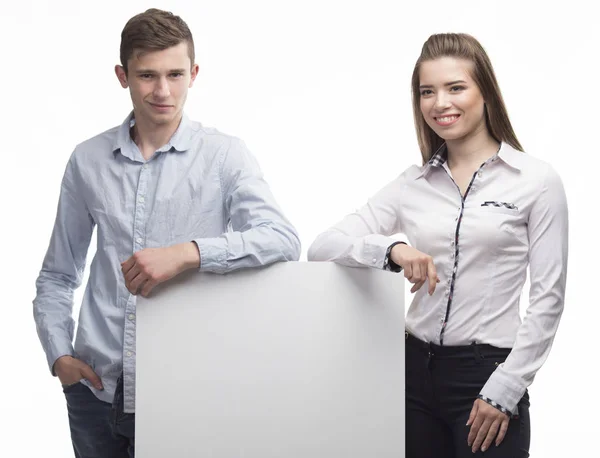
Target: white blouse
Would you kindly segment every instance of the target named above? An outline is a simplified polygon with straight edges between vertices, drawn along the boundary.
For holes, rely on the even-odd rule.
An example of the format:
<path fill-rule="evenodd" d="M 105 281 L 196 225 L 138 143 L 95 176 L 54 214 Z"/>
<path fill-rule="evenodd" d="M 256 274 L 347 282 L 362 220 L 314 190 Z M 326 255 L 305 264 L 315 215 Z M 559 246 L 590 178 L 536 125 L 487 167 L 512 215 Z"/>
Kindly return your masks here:
<path fill-rule="evenodd" d="M 433 257 L 440 282 L 432 296 L 427 295 L 427 283 L 416 293 L 408 311 L 406 321 L 407 331 L 422 340 L 444 345 L 467 345 L 474 342 L 513 349 L 506 361 L 497 368 L 481 391 L 481 396 L 493 401 L 510 412 L 516 412 L 517 403 L 548 356 L 563 310 L 568 256 L 568 213 L 565 192 L 560 178 L 551 165 L 502 143 L 498 153 L 483 164 L 473 177 L 463 198 L 446 162 L 446 148 L 442 148 L 422 167 L 412 166 L 376 194 L 360 209 L 317 237 L 308 251 L 308 261 L 334 261 L 344 265 L 383 268 L 387 248 L 395 241 L 390 235 L 403 233 L 414 248 Z M 518 303 L 530 264 L 530 296 L 525 319 L 521 321 Z"/>

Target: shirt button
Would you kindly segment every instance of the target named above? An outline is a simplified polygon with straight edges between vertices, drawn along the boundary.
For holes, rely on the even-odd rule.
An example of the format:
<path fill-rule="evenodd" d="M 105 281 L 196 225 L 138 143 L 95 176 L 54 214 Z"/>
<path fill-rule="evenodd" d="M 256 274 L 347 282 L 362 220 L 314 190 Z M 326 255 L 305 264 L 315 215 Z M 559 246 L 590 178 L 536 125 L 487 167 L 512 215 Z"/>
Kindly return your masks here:
<path fill-rule="evenodd" d="M 141 244 L 143 240 L 142 239 L 141 237 L 138 237 L 136 240 L 137 243 Z"/>
<path fill-rule="evenodd" d="M 372 259 L 373 264 L 377 263 L 377 259 L 375 258 Z"/>
<path fill-rule="evenodd" d="M 141 203 L 143 203 L 145 201 L 144 197 L 140 197 L 138 201 Z"/>
<path fill-rule="evenodd" d="M 129 319 L 133 321 L 135 319 L 135 315 L 134 314 L 130 314 L 129 317 Z"/>
<path fill-rule="evenodd" d="M 142 167 L 143 169 L 147 169 L 148 168 L 148 164 L 146 163 L 144 163 Z"/>
<path fill-rule="evenodd" d="M 133 356 L 132 355 L 132 352 L 130 351 L 129 351 L 125 354 L 129 357 Z"/>

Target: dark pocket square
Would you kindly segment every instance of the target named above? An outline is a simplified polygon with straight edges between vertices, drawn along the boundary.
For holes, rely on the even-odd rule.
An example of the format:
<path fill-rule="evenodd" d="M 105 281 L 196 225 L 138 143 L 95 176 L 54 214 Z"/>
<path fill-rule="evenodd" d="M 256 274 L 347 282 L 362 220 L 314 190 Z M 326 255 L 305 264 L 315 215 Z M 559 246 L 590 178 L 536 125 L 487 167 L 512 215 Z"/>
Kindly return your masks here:
<path fill-rule="evenodd" d="M 511 203 L 495 201 L 485 201 L 485 202 L 480 205 L 483 206 L 489 206 L 500 207 L 504 207 L 515 210 L 518 210 L 518 207 Z"/>

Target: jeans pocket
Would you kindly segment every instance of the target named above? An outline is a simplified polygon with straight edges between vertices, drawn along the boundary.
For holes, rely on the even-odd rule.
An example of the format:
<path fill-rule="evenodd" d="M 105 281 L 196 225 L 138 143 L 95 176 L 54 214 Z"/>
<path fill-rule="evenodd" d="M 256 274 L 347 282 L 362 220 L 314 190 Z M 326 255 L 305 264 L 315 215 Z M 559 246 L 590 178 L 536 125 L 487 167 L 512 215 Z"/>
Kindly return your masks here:
<path fill-rule="evenodd" d="M 70 393 L 74 391 L 81 386 L 82 386 L 81 380 L 77 381 L 77 382 L 69 384 L 62 384 L 62 387 L 63 393 Z"/>

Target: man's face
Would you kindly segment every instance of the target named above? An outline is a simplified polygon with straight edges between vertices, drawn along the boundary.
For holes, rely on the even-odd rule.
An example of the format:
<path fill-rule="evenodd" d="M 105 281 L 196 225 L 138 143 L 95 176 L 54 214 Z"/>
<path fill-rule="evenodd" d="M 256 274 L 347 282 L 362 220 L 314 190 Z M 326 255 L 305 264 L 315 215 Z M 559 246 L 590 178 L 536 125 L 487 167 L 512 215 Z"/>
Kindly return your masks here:
<path fill-rule="evenodd" d="M 128 62 L 128 72 L 126 76 L 123 67 L 117 66 L 115 70 L 122 87 L 129 88 L 137 122 L 143 122 L 157 127 L 174 123 L 178 123 L 187 97 L 188 88 L 191 88 L 198 72 L 198 65 L 191 66 L 186 41 L 164 50 L 139 53 L 135 52 Z"/>

